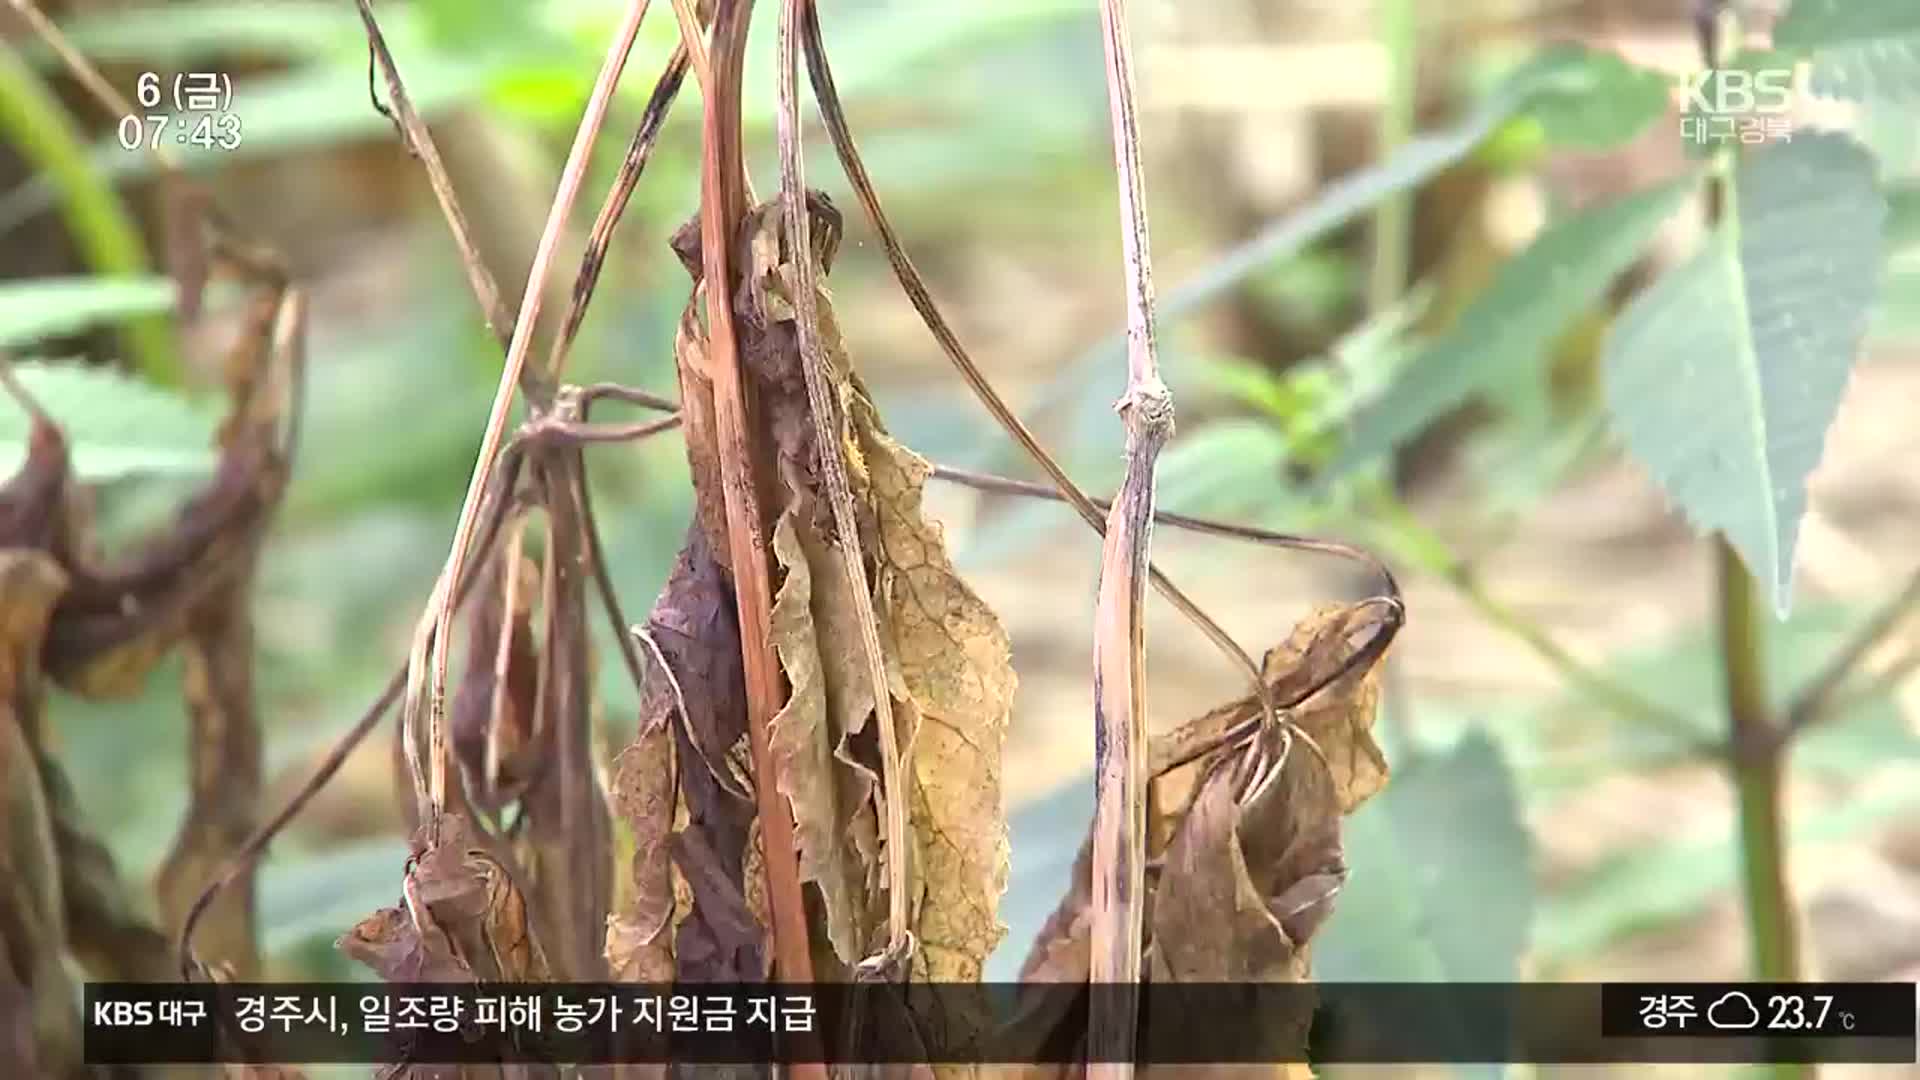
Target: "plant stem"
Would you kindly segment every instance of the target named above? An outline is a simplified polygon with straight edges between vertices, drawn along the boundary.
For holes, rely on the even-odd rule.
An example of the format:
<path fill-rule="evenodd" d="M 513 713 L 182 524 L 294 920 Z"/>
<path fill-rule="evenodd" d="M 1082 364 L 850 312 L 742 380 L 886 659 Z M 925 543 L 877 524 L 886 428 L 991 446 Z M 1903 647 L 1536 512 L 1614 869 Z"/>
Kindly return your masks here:
<path fill-rule="evenodd" d="M 1133 1074 L 1145 899 L 1147 746 L 1144 623 L 1157 456 L 1174 431 L 1174 402 L 1157 369 L 1150 245 L 1125 0 L 1101 0 L 1100 6 L 1127 284 L 1128 346 L 1127 384 L 1118 406 L 1126 430 L 1126 471 L 1111 511 L 1105 536 L 1096 616 L 1093 693 L 1097 782 L 1092 877 L 1090 982 L 1116 985 L 1090 1004 L 1087 1044 L 1088 1076 L 1121 1080 Z"/>
<path fill-rule="evenodd" d="M 738 348 L 732 300 L 735 277 L 731 249 L 747 206 L 741 143 L 741 79 L 753 0 L 721 0 L 715 11 L 710 47 L 711 93 L 704 96 L 701 189 L 701 234 L 710 363 L 730 566 L 733 572 L 748 708 L 749 745 L 759 817 L 776 977 L 783 982 L 811 983 L 813 971 L 790 806 L 781 793 L 779 768 L 770 750 L 769 733 L 772 719 L 786 701 L 784 679 L 770 641 L 771 559 L 755 473 L 755 424 Z M 826 1069 L 816 1060 L 793 1066 L 794 1076 L 825 1080 Z"/>
<path fill-rule="evenodd" d="M 1389 84 L 1378 122 L 1376 157 L 1385 159 L 1412 135 L 1417 81 L 1417 21 L 1413 0 L 1378 0 L 1378 35 L 1387 57 Z M 1410 262 L 1411 196 L 1403 189 L 1382 202 L 1374 218 L 1367 310 L 1376 315 L 1389 309 L 1405 288 Z"/>
<path fill-rule="evenodd" d="M 58 189 L 64 222 L 87 265 L 102 275 L 127 276 L 149 273 L 151 263 L 136 225 L 113 189 L 91 166 L 84 145 L 64 109 L 35 72 L 10 48 L 0 43 L 0 133 Z M 148 315 L 128 320 L 125 331 L 125 342 L 137 370 L 148 379 L 165 386 L 180 386 L 183 380 L 182 363 L 166 316 Z"/>
<path fill-rule="evenodd" d="M 1764 617 L 1753 578 L 1724 539 L 1715 539 L 1721 647 L 1732 748 L 1729 760 L 1738 797 L 1745 891 L 1749 917 L 1754 977 L 1769 981 L 1798 981 L 1800 971 L 1797 932 L 1786 878 L 1781 789 L 1785 757 L 1775 736 L 1767 698 Z"/>
<path fill-rule="evenodd" d="M 1787 884 L 1782 791 L 1787 751 L 1770 705 L 1765 618 L 1753 577 L 1723 535 L 1714 539 L 1717 586 L 1717 608 L 1729 730 L 1727 765 L 1737 796 L 1742 868 L 1753 977 L 1762 981 L 1798 982 L 1801 968 L 1795 907 Z M 1719 67 L 1725 43 L 1739 41 L 1737 15 L 1724 0 L 1702 0 L 1695 19 L 1704 67 Z M 1731 201 L 1729 187 L 1735 159 L 1724 149 L 1706 185 L 1708 227 L 1717 230 Z M 1783 1080 L 1817 1075 L 1812 1065 L 1775 1063 L 1767 1071 Z"/>

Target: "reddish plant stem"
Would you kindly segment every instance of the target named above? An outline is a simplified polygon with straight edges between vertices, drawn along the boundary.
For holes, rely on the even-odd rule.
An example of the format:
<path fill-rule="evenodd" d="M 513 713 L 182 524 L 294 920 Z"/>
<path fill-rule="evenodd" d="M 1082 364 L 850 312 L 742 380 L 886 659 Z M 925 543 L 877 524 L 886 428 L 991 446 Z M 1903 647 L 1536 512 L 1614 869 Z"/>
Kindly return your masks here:
<path fill-rule="evenodd" d="M 749 735 L 772 928 L 775 975 L 787 982 L 812 982 L 812 965 L 797 862 L 793 819 L 781 796 L 769 740 L 770 721 L 784 703 L 786 687 L 771 645 L 771 565 L 754 469 L 752 428 L 732 309 L 731 247 L 746 209 L 742 173 L 740 99 L 744 49 L 752 7 L 751 0 L 723 0 L 715 19 L 709 56 L 713 91 L 704 98 L 701 225 L 709 352 L 728 536 L 729 557 L 740 624 L 748 706 Z M 824 1080 L 823 1066 L 795 1066 L 801 1076 L 810 1072 Z"/>

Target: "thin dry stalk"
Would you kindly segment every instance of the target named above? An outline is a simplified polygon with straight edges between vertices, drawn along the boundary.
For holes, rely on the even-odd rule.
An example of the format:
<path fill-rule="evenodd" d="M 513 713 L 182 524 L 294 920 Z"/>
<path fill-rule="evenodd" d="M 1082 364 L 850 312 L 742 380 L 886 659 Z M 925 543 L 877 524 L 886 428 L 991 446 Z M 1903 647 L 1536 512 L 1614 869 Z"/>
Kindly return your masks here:
<path fill-rule="evenodd" d="M 689 66 L 687 46 L 683 42 L 676 45 L 649 98 L 616 179 L 592 225 L 560 334 L 554 340 L 546 367 L 556 379 L 564 369 L 567 354 L 583 322 L 615 230 L 646 167 Z"/>
<path fill-rule="evenodd" d="M 423 704 L 426 710 L 428 783 L 422 807 L 422 820 L 432 820 L 445 808 L 448 755 L 445 710 L 445 691 L 453 610 L 450 583 L 459 580 L 471 545 L 480 499 L 497 458 L 514 394 L 523 369 L 558 246 L 615 89 L 648 6 L 648 0 L 629 0 L 623 21 L 610 46 L 574 140 L 537 247 L 486 428 L 447 561 L 426 612 L 415 631 L 409 665 L 408 730 L 417 736 L 408 740 L 410 758 L 418 775 L 417 717 Z M 431 672 L 424 671 L 431 650 Z"/>
<path fill-rule="evenodd" d="M 1092 873 L 1090 980 L 1096 984 L 1138 984 L 1143 921 L 1147 764 L 1145 701 L 1144 598 L 1154 505 L 1154 466 L 1173 429 L 1173 402 L 1157 370 L 1149 238 L 1124 0 L 1101 0 L 1101 14 L 1120 201 L 1128 299 L 1128 382 L 1117 407 L 1126 429 L 1126 472 L 1108 520 L 1096 617 L 1094 692 L 1096 802 Z M 1104 1076 L 1131 1076 L 1137 1014 L 1134 994 L 1103 996 L 1089 1008 L 1088 1067 Z"/>
<path fill-rule="evenodd" d="M 797 84 L 798 28 L 809 0 L 784 0 L 778 28 L 778 141 L 784 226 L 795 269 L 794 301 L 805 380 L 820 466 L 839 538 L 838 546 L 849 582 L 862 583 L 868 578 L 842 446 L 840 414 L 820 333 L 816 272 L 806 198 Z M 906 792 L 901 773 L 901 755 L 871 591 L 858 585 L 851 592 L 873 695 L 879 743 L 888 877 L 888 942 L 882 954 L 862 961 L 862 970 L 889 970 L 907 959 L 912 947 L 908 913 Z"/>
<path fill-rule="evenodd" d="M 802 32 L 811 81 L 824 124 L 835 147 L 840 164 L 879 239 L 899 283 L 921 319 L 979 401 L 1002 428 L 1049 477 L 1055 490 L 1097 534 L 1106 535 L 1105 515 L 1074 482 L 1000 396 L 973 361 L 939 309 L 882 206 L 848 124 L 826 55 L 814 3 L 808 2 Z M 1267 686 L 1254 659 L 1217 623 L 1158 569 L 1149 564 L 1149 575 L 1159 594 L 1204 634 L 1227 659 L 1241 669 L 1271 722 L 1275 716 Z"/>
<path fill-rule="evenodd" d="M 459 204 L 447 170 L 430 133 L 410 99 L 368 0 L 355 0 L 375 60 L 382 73 L 393 106 L 390 113 L 409 151 L 422 162 L 432 189 L 450 229 L 473 292 L 479 302 L 489 330 L 504 347 L 510 347 L 513 317 L 502 299 L 496 280 L 485 264 L 473 240 L 467 219 Z"/>
<path fill-rule="evenodd" d="M 344 762 L 400 698 L 406 686 L 407 666 L 403 664 L 393 673 L 383 691 L 348 731 L 342 734 L 315 769 L 274 816 L 258 828 L 233 855 L 219 874 L 209 881 L 183 917 L 177 950 L 180 960 L 182 978 L 191 981 L 195 974 L 192 945 L 198 926 L 211 904 L 223 891 L 246 874 L 272 841 L 338 773 Z M 477 564 L 484 565 L 486 555 L 491 551 L 508 516 L 523 454 L 517 446 L 510 446 L 496 475 L 479 531 Z M 456 606 L 465 602 L 479 579 L 470 569 L 456 591 Z"/>
<path fill-rule="evenodd" d="M 771 642 L 771 561 L 753 468 L 752 436 L 732 308 L 731 249 L 745 211 L 741 140 L 740 93 L 751 0 L 722 0 L 714 24 L 711 49 L 712 81 L 705 97 L 701 214 L 703 273 L 709 337 L 709 359 L 731 566 L 740 627 L 748 709 L 749 741 L 754 770 L 777 977 L 790 982 L 812 982 L 812 967 L 791 813 L 780 795 L 778 767 L 770 751 L 769 728 L 785 697 L 782 674 Z M 824 1066 L 797 1065 L 796 1072 L 824 1080 Z"/>
<path fill-rule="evenodd" d="M 687 50 L 703 99 L 709 96 L 713 82 L 706 48 L 702 38 L 705 26 L 692 0 L 673 0 L 673 7 L 682 37 L 681 44 Z"/>

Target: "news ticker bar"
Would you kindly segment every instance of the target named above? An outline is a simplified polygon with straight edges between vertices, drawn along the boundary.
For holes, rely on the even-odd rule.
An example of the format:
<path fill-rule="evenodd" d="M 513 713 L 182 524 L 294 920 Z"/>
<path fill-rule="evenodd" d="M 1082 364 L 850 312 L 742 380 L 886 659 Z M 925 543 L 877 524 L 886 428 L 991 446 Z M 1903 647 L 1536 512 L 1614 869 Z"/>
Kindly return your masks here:
<path fill-rule="evenodd" d="M 87 1065 L 235 1064 L 720 1063 L 813 1061 L 878 1064 L 910 1062 L 1064 1064 L 1086 1060 L 1083 1036 L 1090 1003 L 1119 1005 L 1134 994 L 1141 1018 L 1133 1060 L 1142 1064 L 1307 1063 L 1502 1063 L 1591 1064 L 1915 1063 L 1920 1004 L 1914 983 L 1778 984 L 1419 983 L 1154 984 L 1138 987 L 1074 984 L 378 984 L 298 983 L 152 984 L 88 983 L 85 989 L 85 1056 Z"/>

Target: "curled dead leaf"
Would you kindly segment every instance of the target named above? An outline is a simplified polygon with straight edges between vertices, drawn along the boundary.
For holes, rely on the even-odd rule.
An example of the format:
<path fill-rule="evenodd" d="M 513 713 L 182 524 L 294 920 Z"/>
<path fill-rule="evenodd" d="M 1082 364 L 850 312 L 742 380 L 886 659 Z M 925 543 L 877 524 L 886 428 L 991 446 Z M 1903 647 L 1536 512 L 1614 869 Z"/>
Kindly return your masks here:
<path fill-rule="evenodd" d="M 205 604 L 250 575 L 256 549 L 289 479 L 290 453 L 283 430 L 299 365 L 304 308 L 299 295 L 280 282 L 254 297 L 245 324 L 223 366 L 233 404 L 219 434 L 222 454 L 215 476 L 177 515 L 174 526 L 152 538 L 128 559 L 97 567 L 75 544 L 59 552 L 73 580 L 55 615 L 46 644 L 44 667 L 63 687 L 91 698 L 120 698 L 137 692 L 154 664 L 187 632 L 190 620 Z"/>
<path fill-rule="evenodd" d="M 1347 872 L 1341 848 L 1340 820 L 1385 784 L 1388 766 L 1371 734 L 1378 702 L 1376 635 L 1397 629 L 1397 613 L 1374 602 L 1316 607 L 1264 659 L 1263 676 L 1291 726 L 1268 732 L 1259 731 L 1260 703 L 1251 694 L 1150 741 L 1150 764 L 1156 777 L 1150 802 L 1148 903 L 1143 948 L 1148 977 L 1155 981 L 1240 982 L 1309 980 L 1311 937 L 1329 914 Z M 1082 981 L 1089 975 L 1091 835 L 1074 868 L 1069 890 L 1036 939 L 1022 970 L 1022 981 Z M 1012 1029 L 1030 1040 L 1068 1021 L 1057 995 L 1028 994 Z M 1292 1019 L 1304 1040 L 1311 1012 Z M 1283 1075 L 1305 1076 L 1304 1066 L 1286 1066 Z M 1334 679 L 1355 658 L 1366 661 Z M 1152 1071 L 1186 1076 L 1190 1069 Z"/>
<path fill-rule="evenodd" d="M 634 840 L 629 872 L 630 885 L 622 905 L 608 920 L 605 953 L 614 979 L 635 982 L 670 982 L 673 978 L 672 932 L 676 905 L 670 853 L 678 800 L 673 723 L 678 696 L 667 678 L 659 677 L 649 684 L 636 739 L 615 758 L 611 795 L 615 812 Z"/>
<path fill-rule="evenodd" d="M 540 571 L 520 554 L 516 543 L 505 543 L 489 562 L 466 615 L 467 669 L 453 695 L 451 710 L 452 743 L 462 768 L 468 797 L 481 809 L 495 811 L 522 793 L 533 772 L 532 749 L 535 721 L 538 665 L 532 621 L 532 608 L 540 590 Z"/>
<path fill-rule="evenodd" d="M 81 1070 L 80 1018 L 74 1004 L 76 993 L 65 967 L 65 912 L 54 823 L 40 778 L 37 757 L 42 696 L 39 657 L 43 633 L 67 578 L 46 553 L 20 548 L 0 549 L 0 594 L 8 601 L 0 607 L 0 1040 L 22 1066 L 50 1076 L 74 1075 Z"/>
<path fill-rule="evenodd" d="M 765 931 L 748 908 L 745 881 L 746 847 L 755 809 L 725 788 L 714 771 L 728 768 L 728 751 L 744 737 L 747 720 L 739 634 L 731 588 L 702 527 L 694 523 L 645 628 L 678 683 L 687 712 L 684 725 L 671 726 L 676 760 L 686 764 L 679 772 L 682 820 L 669 840 L 674 867 L 678 870 L 676 912 L 672 950 L 677 978 L 688 981 L 757 981 L 766 975 Z M 626 797 L 616 786 L 615 801 Z"/>

